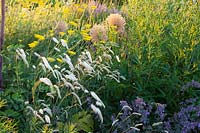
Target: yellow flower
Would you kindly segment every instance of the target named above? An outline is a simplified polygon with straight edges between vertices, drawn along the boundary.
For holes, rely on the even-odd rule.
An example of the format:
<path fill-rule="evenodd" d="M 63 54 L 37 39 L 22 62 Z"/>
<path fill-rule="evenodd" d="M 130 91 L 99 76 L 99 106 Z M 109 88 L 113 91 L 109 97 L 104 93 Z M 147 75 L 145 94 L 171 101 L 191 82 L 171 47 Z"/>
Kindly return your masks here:
<path fill-rule="evenodd" d="M 48 32 L 49 36 L 53 37 L 54 35 L 54 31 L 53 30 L 49 30 Z"/>
<path fill-rule="evenodd" d="M 86 24 L 85 27 L 85 28 L 89 29 L 91 26 L 90 24 Z"/>
<path fill-rule="evenodd" d="M 89 41 L 93 38 L 92 37 L 88 35 L 89 36 L 83 36 L 83 40 L 88 41 Z"/>
<path fill-rule="evenodd" d="M 63 63 L 63 60 L 59 58 L 56 58 L 57 61 L 61 63 Z"/>
<path fill-rule="evenodd" d="M 77 11 L 81 13 L 84 12 L 84 9 L 80 8 L 78 8 Z"/>
<path fill-rule="evenodd" d="M 82 4 L 82 6 L 84 9 L 87 8 L 88 5 L 86 4 Z"/>
<path fill-rule="evenodd" d="M 86 34 L 91 30 L 87 29 L 85 30 L 81 30 L 80 34 L 81 33 L 82 34 Z"/>
<path fill-rule="evenodd" d="M 68 14 L 69 13 L 69 9 L 68 8 L 64 8 L 63 10 L 63 14 Z"/>
<path fill-rule="evenodd" d="M 72 55 L 76 55 L 76 52 L 70 50 L 66 52 L 69 54 Z"/>
<path fill-rule="evenodd" d="M 70 35 L 73 35 L 75 31 L 73 30 L 69 30 L 66 32 Z"/>
<path fill-rule="evenodd" d="M 34 37 L 41 41 L 46 39 L 45 38 L 45 37 L 41 35 L 37 34 L 34 34 Z"/>
<path fill-rule="evenodd" d="M 51 57 L 47 57 L 47 60 L 50 62 L 54 62 L 55 60 L 55 59 Z"/>
<path fill-rule="evenodd" d="M 66 34 L 63 32 L 59 32 L 60 35 L 63 36 Z"/>
<path fill-rule="evenodd" d="M 80 32 L 82 36 L 89 36 L 87 32 L 84 32 L 82 31 Z"/>
<path fill-rule="evenodd" d="M 76 22 L 72 21 L 70 21 L 69 24 L 73 26 L 77 27 L 78 25 Z"/>
<path fill-rule="evenodd" d="M 83 40 L 89 41 L 93 38 L 86 32 L 90 32 L 87 30 L 81 30 L 81 32 L 80 32 L 83 38 Z"/>
<path fill-rule="evenodd" d="M 98 7 L 96 6 L 91 6 L 91 9 L 94 10 Z"/>
<path fill-rule="evenodd" d="M 29 44 L 28 44 L 30 48 L 32 48 L 36 47 L 39 43 L 38 41 L 35 41 L 33 42 Z"/>

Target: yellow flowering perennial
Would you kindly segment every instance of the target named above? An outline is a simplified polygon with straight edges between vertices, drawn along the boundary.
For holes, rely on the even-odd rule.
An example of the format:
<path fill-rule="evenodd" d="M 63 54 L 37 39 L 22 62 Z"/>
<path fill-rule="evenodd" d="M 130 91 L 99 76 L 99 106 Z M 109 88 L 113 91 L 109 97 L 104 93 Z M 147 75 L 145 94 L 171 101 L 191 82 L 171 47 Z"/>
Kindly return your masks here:
<path fill-rule="evenodd" d="M 30 47 L 31 48 L 37 47 L 36 46 L 40 43 L 38 41 L 35 41 L 27 45 Z"/>
<path fill-rule="evenodd" d="M 83 40 L 88 41 L 89 41 L 93 38 L 86 32 L 89 32 L 89 30 L 81 30 L 80 34 L 82 35 L 83 39 Z"/>
<path fill-rule="evenodd" d="M 88 35 L 89 36 L 83 36 L 83 40 L 88 41 L 89 41 L 93 38 L 92 37 Z"/>
<path fill-rule="evenodd" d="M 76 55 L 76 52 L 70 50 L 66 52 L 69 54 L 70 55 Z"/>
<path fill-rule="evenodd" d="M 63 36 L 66 34 L 63 32 L 59 32 L 60 35 Z"/>
<path fill-rule="evenodd" d="M 76 22 L 72 21 L 70 21 L 69 24 L 73 26 L 77 27 L 78 25 Z"/>
<path fill-rule="evenodd" d="M 70 35 L 73 35 L 75 31 L 73 30 L 69 30 L 66 32 Z"/>
<path fill-rule="evenodd" d="M 88 29 L 92 27 L 91 26 L 90 24 L 86 24 L 85 27 L 86 28 Z"/>
<path fill-rule="evenodd" d="M 34 34 L 34 37 L 41 41 L 46 39 L 45 38 L 45 37 L 41 35 L 37 34 Z"/>
<path fill-rule="evenodd" d="M 59 58 L 56 58 L 57 61 L 61 63 L 63 63 L 63 60 Z"/>
<path fill-rule="evenodd" d="M 55 59 L 51 57 L 47 57 L 47 60 L 50 62 L 55 62 Z"/>
<path fill-rule="evenodd" d="M 91 9 L 94 10 L 98 7 L 96 6 L 91 6 Z"/>

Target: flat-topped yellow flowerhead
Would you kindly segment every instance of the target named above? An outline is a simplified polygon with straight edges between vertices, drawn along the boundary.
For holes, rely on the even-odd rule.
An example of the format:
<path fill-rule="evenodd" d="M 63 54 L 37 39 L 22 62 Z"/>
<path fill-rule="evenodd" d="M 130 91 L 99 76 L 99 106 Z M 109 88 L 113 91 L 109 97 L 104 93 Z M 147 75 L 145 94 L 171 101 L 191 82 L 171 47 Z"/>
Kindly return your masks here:
<path fill-rule="evenodd" d="M 34 37 L 41 41 L 45 40 L 45 37 L 41 35 L 37 34 L 34 34 Z"/>
<path fill-rule="evenodd" d="M 74 56 L 72 55 L 76 55 L 76 52 L 69 50 L 67 52 L 68 54 Z"/>
<path fill-rule="evenodd" d="M 40 43 L 38 41 L 35 41 L 27 45 L 30 47 L 31 48 L 37 47 L 36 46 Z"/>

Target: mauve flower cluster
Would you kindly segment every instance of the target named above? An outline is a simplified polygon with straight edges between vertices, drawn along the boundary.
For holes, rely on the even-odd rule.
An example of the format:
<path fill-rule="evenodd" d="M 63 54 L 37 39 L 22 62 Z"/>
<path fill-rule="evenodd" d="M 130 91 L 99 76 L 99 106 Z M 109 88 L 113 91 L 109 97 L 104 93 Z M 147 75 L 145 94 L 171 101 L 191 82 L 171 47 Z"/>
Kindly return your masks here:
<path fill-rule="evenodd" d="M 112 116 L 112 122 L 111 132 L 116 133 L 122 133 L 120 132 L 128 133 L 132 133 L 140 131 L 143 132 L 173 132 L 187 133 L 192 132 L 197 133 L 200 129 L 200 106 L 197 99 L 192 99 L 184 100 L 186 101 L 180 103 L 180 111 L 171 115 L 167 115 L 165 111 L 165 109 L 166 105 L 158 103 L 146 103 L 142 98 L 138 98 L 129 104 L 125 101 L 121 101 L 119 105 L 123 108 L 122 109 L 116 117 Z"/>
<path fill-rule="evenodd" d="M 92 14 L 96 16 L 101 15 L 103 14 L 101 13 L 116 14 L 122 14 L 121 11 L 114 7 L 109 9 L 106 4 L 104 4 L 94 0 L 90 0 L 92 1 L 89 1 L 88 5 L 88 9 L 87 9 L 89 14 Z"/>
<path fill-rule="evenodd" d="M 192 80 L 192 81 L 187 83 L 186 85 L 182 86 L 182 89 L 180 89 L 184 92 L 186 89 L 191 87 L 196 88 L 200 88 L 200 83 L 196 81 Z"/>
<path fill-rule="evenodd" d="M 154 130 L 158 131 L 162 131 L 162 126 L 163 128 L 162 121 L 164 120 L 165 116 L 165 111 L 164 111 L 166 106 L 164 104 L 154 103 L 148 104 L 141 98 L 137 98 L 137 99 L 131 102 L 131 104 L 127 104 L 129 103 L 125 101 L 121 101 L 120 103 L 120 107 L 121 105 L 122 109 L 119 114 L 115 117 L 112 117 L 112 120 L 114 124 L 112 124 L 111 132 L 117 133 L 121 132 L 132 133 L 140 131 L 150 131 Z M 152 118 L 154 119 L 149 119 Z"/>
<path fill-rule="evenodd" d="M 167 125 L 165 127 L 168 131 L 173 132 L 180 132 L 185 133 L 192 132 L 196 133 L 196 132 L 200 131 L 200 106 L 197 101 L 197 99 L 189 99 L 185 101 L 180 103 L 181 108 L 179 112 L 174 114 L 173 118 L 169 119 L 166 123 Z"/>
<path fill-rule="evenodd" d="M 92 12 L 94 15 L 99 15 L 99 14 L 107 12 L 107 10 L 108 10 L 106 5 L 104 4 L 102 4 L 96 1 L 93 0 L 89 2 L 88 5 L 88 11 L 91 15 Z"/>

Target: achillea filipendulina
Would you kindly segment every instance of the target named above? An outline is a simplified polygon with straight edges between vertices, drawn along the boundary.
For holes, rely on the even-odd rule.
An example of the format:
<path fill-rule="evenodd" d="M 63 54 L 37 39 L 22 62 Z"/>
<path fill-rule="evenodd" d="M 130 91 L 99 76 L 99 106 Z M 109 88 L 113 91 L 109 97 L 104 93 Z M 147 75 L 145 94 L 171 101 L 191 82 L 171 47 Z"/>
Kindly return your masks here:
<path fill-rule="evenodd" d="M 91 29 L 90 31 L 90 35 L 92 38 L 92 42 L 94 42 L 107 41 L 108 37 L 107 36 L 107 30 L 105 26 L 98 24 L 100 25 L 95 24 Z"/>
<path fill-rule="evenodd" d="M 57 23 L 55 30 L 56 34 L 59 34 L 59 32 L 65 32 L 67 30 L 67 26 L 65 22 L 63 21 L 61 21 Z"/>
<path fill-rule="evenodd" d="M 126 32 L 125 31 L 125 26 L 126 22 L 124 18 L 119 14 L 110 14 L 106 19 L 106 23 L 107 23 L 109 27 L 114 26 L 116 27 L 116 31 L 121 34 L 122 33 Z"/>

